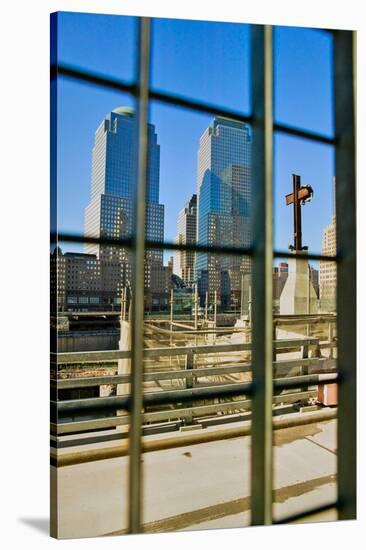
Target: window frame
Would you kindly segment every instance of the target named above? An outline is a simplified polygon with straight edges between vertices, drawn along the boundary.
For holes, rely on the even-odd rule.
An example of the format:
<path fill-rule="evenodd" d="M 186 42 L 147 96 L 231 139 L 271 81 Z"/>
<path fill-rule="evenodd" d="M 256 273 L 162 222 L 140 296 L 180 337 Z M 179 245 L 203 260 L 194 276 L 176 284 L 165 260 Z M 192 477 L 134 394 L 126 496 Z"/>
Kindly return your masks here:
<path fill-rule="evenodd" d="M 153 89 L 150 85 L 151 18 L 138 17 L 136 76 L 135 82 L 126 82 L 75 67 L 60 65 L 57 58 L 57 13 L 53 13 L 51 20 L 51 248 L 62 242 L 84 243 L 88 242 L 105 243 L 132 249 L 134 259 L 134 272 L 132 294 L 132 369 L 130 410 L 129 533 L 142 532 L 143 473 L 141 464 L 142 408 L 144 285 L 144 254 L 147 247 L 162 248 L 166 250 L 207 251 L 223 253 L 223 249 L 196 245 L 148 241 L 144 235 L 145 222 L 148 112 L 151 100 L 207 114 L 226 116 L 251 124 L 253 130 L 254 226 L 253 246 L 241 249 L 231 248 L 225 249 L 226 253 L 252 256 L 253 266 L 253 332 L 252 336 L 253 362 L 251 473 L 251 524 L 256 525 L 291 522 L 331 509 L 337 509 L 339 519 L 356 519 L 356 217 L 355 132 L 355 63 L 356 33 L 352 31 L 322 31 L 331 33 L 334 47 L 333 62 L 333 81 L 335 134 L 332 138 L 299 128 L 286 126 L 273 119 L 273 30 L 271 25 L 251 25 L 251 85 L 252 99 L 251 114 L 247 115 L 216 105 Z M 337 484 L 338 496 L 335 502 L 274 522 L 272 496 L 273 447 L 272 442 L 272 397 L 273 387 L 272 364 L 273 351 L 272 330 L 272 272 L 273 258 L 293 258 L 296 254 L 273 250 L 273 206 L 272 201 L 273 179 L 273 134 L 279 132 L 317 142 L 331 144 L 335 150 L 337 255 L 331 257 L 320 254 L 309 254 L 308 259 L 333 261 L 337 264 L 338 383 L 339 395 L 337 428 L 338 454 Z M 116 91 L 127 92 L 136 98 L 138 125 L 137 193 L 135 204 L 134 231 L 131 238 L 117 240 L 59 233 L 57 223 L 57 78 L 66 78 Z M 50 347 L 57 351 L 57 343 Z"/>

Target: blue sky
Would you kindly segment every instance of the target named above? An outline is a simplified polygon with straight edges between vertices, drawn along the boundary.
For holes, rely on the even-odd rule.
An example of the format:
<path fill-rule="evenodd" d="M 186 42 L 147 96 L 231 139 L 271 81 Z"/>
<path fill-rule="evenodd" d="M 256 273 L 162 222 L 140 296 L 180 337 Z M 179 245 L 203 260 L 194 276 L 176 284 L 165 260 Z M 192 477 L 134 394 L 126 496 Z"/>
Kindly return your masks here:
<path fill-rule="evenodd" d="M 250 70 L 250 26 L 242 24 L 158 19 L 153 21 L 152 86 L 166 91 L 185 95 L 248 113 L 250 108 L 249 80 Z M 275 61 L 275 116 L 278 121 L 329 135 L 333 133 L 332 112 L 331 34 L 316 30 L 277 26 L 275 33 L 274 57 Z M 59 230 L 83 233 L 84 211 L 90 197 L 91 163 L 94 132 L 108 112 L 117 106 L 134 104 L 129 96 L 76 83 L 60 78 L 59 83 L 58 170 Z M 315 198 L 303 208 L 303 242 L 314 252 L 320 252 L 323 227 L 331 221 L 333 206 L 333 151 L 331 147 L 277 133 L 275 138 L 274 191 L 275 248 L 285 251 L 291 241 L 292 211 L 285 204 L 284 195 L 291 191 L 292 173 L 301 174 L 303 182 L 312 185 Z M 165 205 L 165 240 L 174 240 L 178 212 L 197 187 L 197 155 L 199 139 L 213 117 L 153 102 L 150 107 L 150 121 L 155 124 L 161 149 L 160 201 Z M 133 80 L 136 30 L 136 19 L 129 17 L 71 13 L 60 13 L 59 18 L 59 61 L 127 80 Z"/>

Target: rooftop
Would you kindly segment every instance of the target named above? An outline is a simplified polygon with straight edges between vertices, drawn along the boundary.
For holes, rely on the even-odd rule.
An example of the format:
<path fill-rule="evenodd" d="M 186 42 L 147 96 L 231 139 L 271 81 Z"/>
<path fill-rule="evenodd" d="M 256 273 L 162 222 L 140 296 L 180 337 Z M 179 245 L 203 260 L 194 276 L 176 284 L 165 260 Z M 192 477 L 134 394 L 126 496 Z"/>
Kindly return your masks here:
<path fill-rule="evenodd" d="M 122 106 L 115 108 L 112 112 L 116 114 L 127 116 L 129 116 L 131 117 L 135 115 L 135 110 L 133 107 L 127 106 Z"/>

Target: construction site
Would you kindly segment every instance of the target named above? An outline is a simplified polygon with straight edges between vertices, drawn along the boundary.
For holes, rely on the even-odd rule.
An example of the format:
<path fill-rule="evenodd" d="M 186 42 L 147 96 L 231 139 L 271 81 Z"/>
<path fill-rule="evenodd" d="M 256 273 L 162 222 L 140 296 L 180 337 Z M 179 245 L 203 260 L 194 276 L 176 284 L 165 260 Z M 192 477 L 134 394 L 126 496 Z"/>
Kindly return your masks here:
<path fill-rule="evenodd" d="M 252 330 L 251 311 L 232 320 L 217 313 L 217 308 L 198 308 L 197 294 L 193 296 L 192 315 L 174 316 L 174 293 L 172 293 L 170 314 L 162 318 L 147 317 L 144 324 L 142 437 L 144 498 L 143 503 L 144 532 L 242 526 L 250 524 L 250 470 L 252 369 Z M 51 407 L 51 479 L 55 485 L 58 534 L 60 538 L 106 535 L 127 532 L 129 445 L 131 358 L 129 311 L 123 299 L 119 316 L 119 337 L 117 349 L 55 353 L 51 362 L 51 391 L 55 400 Z M 273 394 L 272 399 L 274 471 L 273 503 L 275 519 L 279 521 L 291 512 L 317 507 L 336 497 L 337 342 L 336 314 L 273 315 Z M 338 514 L 332 509 L 319 515 L 321 520 L 335 520 Z"/>

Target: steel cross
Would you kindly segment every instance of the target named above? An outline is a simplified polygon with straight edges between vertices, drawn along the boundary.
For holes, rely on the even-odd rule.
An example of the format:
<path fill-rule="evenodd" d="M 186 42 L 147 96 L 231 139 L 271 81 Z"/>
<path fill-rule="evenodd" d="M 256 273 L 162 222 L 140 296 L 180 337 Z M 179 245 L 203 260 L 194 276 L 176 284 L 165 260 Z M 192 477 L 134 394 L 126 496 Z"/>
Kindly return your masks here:
<path fill-rule="evenodd" d="M 301 207 L 305 202 L 310 201 L 313 195 L 313 190 L 310 185 L 300 186 L 301 179 L 300 175 L 292 174 L 293 182 L 293 192 L 286 195 L 286 205 L 293 204 L 294 218 L 294 245 L 290 245 L 290 248 L 297 251 L 307 250 L 307 247 L 302 246 L 302 230 L 301 211 Z"/>

